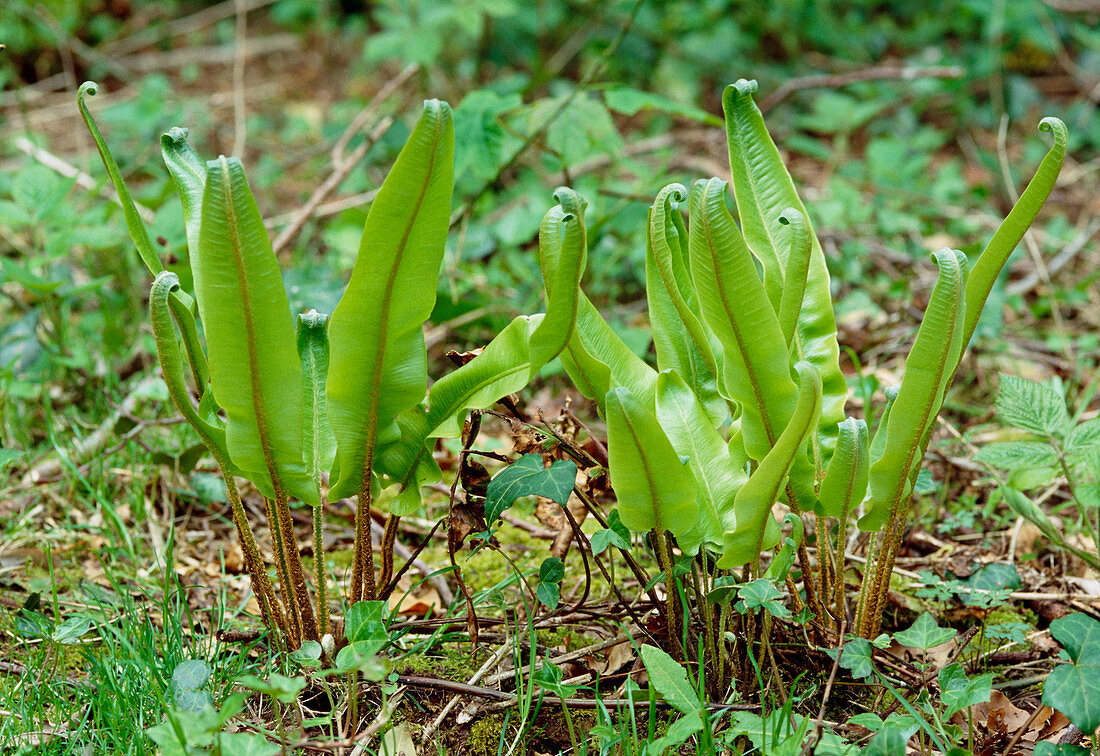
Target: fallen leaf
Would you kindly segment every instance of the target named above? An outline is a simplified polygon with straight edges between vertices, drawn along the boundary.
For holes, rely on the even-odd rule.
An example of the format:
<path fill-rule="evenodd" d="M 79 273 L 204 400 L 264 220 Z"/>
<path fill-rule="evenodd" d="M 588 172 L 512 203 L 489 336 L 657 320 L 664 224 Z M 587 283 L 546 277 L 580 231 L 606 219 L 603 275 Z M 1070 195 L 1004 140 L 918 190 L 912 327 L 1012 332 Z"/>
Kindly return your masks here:
<path fill-rule="evenodd" d="M 378 752 L 379 756 L 418 756 L 413 740 L 409 724 L 403 722 L 395 726 L 382 735 Z"/>

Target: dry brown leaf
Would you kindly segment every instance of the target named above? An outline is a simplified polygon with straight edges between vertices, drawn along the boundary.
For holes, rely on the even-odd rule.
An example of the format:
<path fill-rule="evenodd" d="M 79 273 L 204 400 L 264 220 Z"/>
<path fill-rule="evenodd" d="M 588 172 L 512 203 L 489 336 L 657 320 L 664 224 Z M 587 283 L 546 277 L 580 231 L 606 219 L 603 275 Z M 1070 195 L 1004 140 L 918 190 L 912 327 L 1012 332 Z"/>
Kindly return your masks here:
<path fill-rule="evenodd" d="M 418 756 L 412 736 L 410 725 L 406 721 L 396 725 L 381 736 L 378 752 L 379 756 Z"/>
<path fill-rule="evenodd" d="M 977 728 L 1001 735 L 1013 735 L 1021 729 L 1029 720 L 1029 713 L 1015 706 L 1008 697 L 998 690 L 993 690 L 990 701 L 969 707 L 969 714 Z M 955 724 L 965 727 L 968 720 L 967 710 L 955 714 L 952 720 Z"/>

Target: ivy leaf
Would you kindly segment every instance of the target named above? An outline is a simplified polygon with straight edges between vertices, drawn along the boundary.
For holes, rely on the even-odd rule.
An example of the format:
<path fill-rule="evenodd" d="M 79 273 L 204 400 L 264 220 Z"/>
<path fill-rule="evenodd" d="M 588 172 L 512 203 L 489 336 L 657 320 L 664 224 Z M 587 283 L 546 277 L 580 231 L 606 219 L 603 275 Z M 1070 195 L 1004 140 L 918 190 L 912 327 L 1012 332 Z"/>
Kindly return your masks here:
<path fill-rule="evenodd" d="M 1053 621 L 1050 626 L 1051 635 L 1068 651 L 1072 663 L 1060 665 L 1051 672 L 1045 683 L 1042 699 L 1043 704 L 1061 712 L 1084 733 L 1093 733 L 1100 725 L 1100 622 L 1081 613 L 1075 613 Z"/>
<path fill-rule="evenodd" d="M 893 756 L 906 752 L 907 739 L 902 731 L 893 727 L 886 727 L 874 736 L 865 748 L 860 752 L 862 756 Z"/>
<path fill-rule="evenodd" d="M 1091 753 L 1087 748 L 1073 744 L 1055 744 L 1047 741 L 1043 741 L 1036 744 L 1033 754 L 1036 756 L 1087 756 Z"/>
<path fill-rule="evenodd" d="M 175 688 L 181 690 L 199 690 L 205 685 L 211 674 L 210 666 L 201 660 L 186 660 L 176 665 L 173 671 L 171 684 Z"/>
<path fill-rule="evenodd" d="M 997 412 L 1003 422 L 1014 427 L 1046 436 L 1060 437 L 1065 433 L 1070 422 L 1064 399 L 1050 384 L 1030 381 L 1014 376 L 1002 375 L 1001 381 L 995 404 Z"/>
<path fill-rule="evenodd" d="M 740 599 L 734 608 L 742 614 L 762 608 L 775 617 L 783 619 L 791 616 L 791 611 L 780 602 L 783 595 L 768 578 L 761 578 L 745 585 L 740 588 L 738 594 Z"/>
<path fill-rule="evenodd" d="M 966 582 L 969 593 L 962 595 L 963 603 L 968 606 L 990 606 L 1006 600 L 1011 591 L 1019 589 L 1023 583 L 1015 567 L 1007 564 L 991 563 L 983 566 L 970 575 Z"/>
<path fill-rule="evenodd" d="M 536 593 L 538 600 L 552 610 L 557 608 L 560 602 L 560 583 L 565 573 L 563 561 L 557 557 L 549 557 L 541 563 L 539 574 L 539 583 Z"/>
<path fill-rule="evenodd" d="M 684 667 L 663 650 L 650 645 L 643 645 L 639 651 L 651 684 L 669 704 L 684 714 L 700 713 L 701 709 L 698 694 L 689 681 Z"/>
<path fill-rule="evenodd" d="M 268 740 L 262 735 L 255 733 L 234 732 L 236 733 L 224 733 L 218 736 L 219 743 L 222 753 L 238 756 L 274 756 L 282 751 L 281 746 Z"/>
<path fill-rule="evenodd" d="M 544 469 L 541 454 L 532 453 L 523 456 L 500 472 L 488 483 L 485 506 L 486 522 L 491 525 L 521 496 L 536 495 L 551 499 L 564 507 L 576 481 L 576 464 L 567 460 L 556 460 L 550 467 Z"/>
<path fill-rule="evenodd" d="M 390 639 L 382 616 L 386 605 L 384 601 L 361 601 L 352 605 L 348 610 L 345 616 L 345 633 L 350 643 L 364 642 L 377 645 L 375 651 L 381 647 Z"/>
<path fill-rule="evenodd" d="M 552 610 L 556 609 L 560 603 L 560 584 L 551 582 L 540 582 L 536 589 L 536 596 L 539 602 Z"/>
<path fill-rule="evenodd" d="M 982 674 L 972 679 L 968 678 L 961 664 L 953 663 L 939 671 L 938 679 L 941 691 L 941 700 L 945 708 L 940 718 L 947 720 L 956 713 L 973 705 L 990 701 L 992 689 L 993 673 Z"/>
<path fill-rule="evenodd" d="M 289 654 L 289 659 L 302 667 L 316 668 L 320 666 L 320 659 L 322 651 L 321 644 L 316 641 L 311 640 L 307 640 L 296 650 Z"/>
<path fill-rule="evenodd" d="M 947 642 L 956 636 L 957 632 L 953 629 L 940 627 L 930 613 L 926 612 L 919 617 L 909 629 L 898 632 L 894 636 L 897 641 L 903 645 L 926 650 Z"/>
<path fill-rule="evenodd" d="M 843 645 L 838 665 L 848 670 L 853 678 L 861 679 L 871 676 L 874 671 L 872 660 L 872 646 L 869 640 L 856 638 Z M 836 649 L 830 649 L 829 654 L 835 658 Z"/>
<path fill-rule="evenodd" d="M 608 547 L 613 546 L 625 550 L 630 549 L 629 536 L 625 536 L 615 529 L 610 528 L 608 529 L 601 529 L 597 531 L 591 536 L 590 541 L 593 553 L 598 555 L 604 552 Z M 618 514 L 613 511 L 612 515 Z"/>
<path fill-rule="evenodd" d="M 575 694 L 580 686 L 563 685 L 563 674 L 560 667 L 549 662 L 544 662 L 531 678 L 536 685 L 545 690 L 563 698 L 569 697 Z"/>

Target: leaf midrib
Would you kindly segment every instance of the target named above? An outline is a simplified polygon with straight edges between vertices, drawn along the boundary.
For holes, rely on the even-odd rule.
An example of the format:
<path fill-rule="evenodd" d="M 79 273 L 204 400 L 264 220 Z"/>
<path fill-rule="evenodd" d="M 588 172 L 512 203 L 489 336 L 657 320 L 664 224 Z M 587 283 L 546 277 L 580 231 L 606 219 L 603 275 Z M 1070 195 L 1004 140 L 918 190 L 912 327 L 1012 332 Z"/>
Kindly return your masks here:
<path fill-rule="evenodd" d="M 381 385 L 381 374 L 383 369 L 388 339 L 388 327 L 394 286 L 412 230 L 419 216 L 419 212 L 432 180 L 444 118 L 440 116 L 436 123 L 436 132 L 425 178 L 414 205 L 414 211 L 401 236 L 396 255 L 395 263 L 391 266 L 382 297 L 378 346 L 368 386 L 368 402 L 365 420 L 365 452 L 363 464 L 361 468 L 361 488 L 369 491 L 377 435 Z"/>

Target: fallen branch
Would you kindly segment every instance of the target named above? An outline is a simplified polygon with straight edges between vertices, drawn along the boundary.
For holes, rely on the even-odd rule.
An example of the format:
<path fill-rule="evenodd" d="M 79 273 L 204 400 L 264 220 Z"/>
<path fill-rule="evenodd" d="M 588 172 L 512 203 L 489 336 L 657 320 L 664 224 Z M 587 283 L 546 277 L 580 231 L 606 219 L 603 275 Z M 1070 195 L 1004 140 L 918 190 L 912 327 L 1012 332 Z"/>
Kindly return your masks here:
<path fill-rule="evenodd" d="M 762 112 L 766 112 L 796 92 L 808 89 L 825 87 L 834 88 L 859 82 L 889 80 L 902 80 L 906 81 L 931 78 L 948 79 L 962 78 L 964 72 L 962 68 L 955 66 L 932 67 L 892 66 L 884 65 L 845 73 L 812 75 L 794 78 L 786 81 L 773 92 L 761 100 L 759 107 Z"/>

